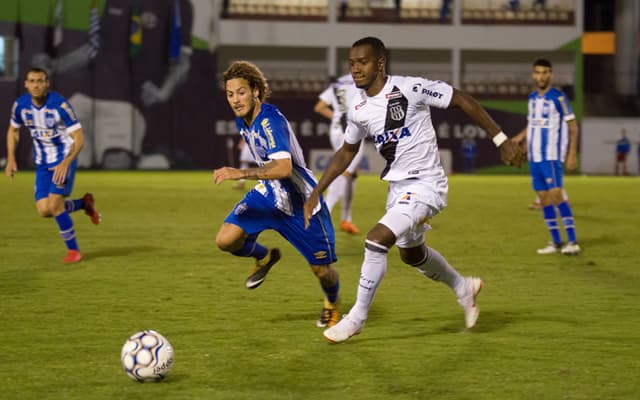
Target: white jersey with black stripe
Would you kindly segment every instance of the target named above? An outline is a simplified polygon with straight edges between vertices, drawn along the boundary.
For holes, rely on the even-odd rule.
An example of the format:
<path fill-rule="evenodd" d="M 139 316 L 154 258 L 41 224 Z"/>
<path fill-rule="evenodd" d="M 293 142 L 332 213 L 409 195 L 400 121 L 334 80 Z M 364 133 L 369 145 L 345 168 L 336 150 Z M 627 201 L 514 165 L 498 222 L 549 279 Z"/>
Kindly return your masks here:
<path fill-rule="evenodd" d="M 436 133 L 431 120 L 430 107 L 447 108 L 452 100 L 453 87 L 443 81 L 434 81 L 419 77 L 388 76 L 383 89 L 373 97 L 368 97 L 363 90 L 359 90 L 349 106 L 345 139 L 348 143 L 357 144 L 366 136 L 372 137 L 375 145 L 387 164 L 381 175 L 382 179 L 388 181 L 400 181 L 412 178 L 417 178 L 435 181 L 447 180 L 439 156 Z"/>

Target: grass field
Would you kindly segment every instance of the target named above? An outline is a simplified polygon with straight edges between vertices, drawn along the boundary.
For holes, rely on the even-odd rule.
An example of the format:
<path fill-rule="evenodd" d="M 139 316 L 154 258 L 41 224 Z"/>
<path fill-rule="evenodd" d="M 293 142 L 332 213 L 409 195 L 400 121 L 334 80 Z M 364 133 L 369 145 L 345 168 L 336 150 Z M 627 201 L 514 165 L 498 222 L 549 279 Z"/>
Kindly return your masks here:
<path fill-rule="evenodd" d="M 640 277 L 638 244 L 640 236 L 640 180 L 636 178 L 566 177 L 583 254 L 577 257 L 535 255 L 535 250 L 549 239 L 540 213 L 526 210 L 533 196 L 526 176 L 455 176 L 450 179 L 449 207 L 435 219 L 427 238 L 461 273 L 482 276 L 486 286 L 478 300 L 482 310 L 477 327 L 465 333 L 462 311 L 448 287 L 433 283 L 400 262 L 396 250 L 391 250 L 389 268 L 362 334 L 341 345 L 329 345 L 314 324 L 321 308 L 322 292 L 302 257 L 272 231 L 264 233 L 261 242 L 282 247 L 284 256 L 261 288 L 251 292 L 243 287 L 251 262 L 222 253 L 214 245 L 215 234 L 225 215 L 242 195 L 226 183 L 215 187 L 208 172 L 78 172 L 74 194 L 93 191 L 104 222 L 95 228 L 82 213 L 74 213 L 77 236 L 86 260 L 70 267 L 59 263 L 65 252 L 54 221 L 37 217 L 32 200 L 33 173 L 21 172 L 14 182 L 0 180 L 0 399 L 587 399 L 636 399 L 640 390 Z M 177 364 L 165 382 L 139 384 L 128 379 L 120 366 L 119 349 L 130 334 L 149 328 L 158 330 L 174 344 Z M 344 312 L 353 304 L 363 249 L 363 237 L 336 233 Z M 359 178 L 353 220 L 366 231 L 383 213 L 386 188 L 375 176 Z"/>

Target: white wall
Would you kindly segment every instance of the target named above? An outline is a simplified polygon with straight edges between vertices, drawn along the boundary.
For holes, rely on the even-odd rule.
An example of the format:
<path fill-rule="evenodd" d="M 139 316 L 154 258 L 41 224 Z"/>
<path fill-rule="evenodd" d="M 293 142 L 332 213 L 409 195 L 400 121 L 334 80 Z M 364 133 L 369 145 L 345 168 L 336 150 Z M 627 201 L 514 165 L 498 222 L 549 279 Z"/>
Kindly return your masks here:
<path fill-rule="evenodd" d="M 630 175 L 638 175 L 638 146 L 640 146 L 640 118 L 586 118 L 582 121 L 580 136 L 581 149 L 580 154 L 581 171 L 586 174 L 594 174 L 613 175 L 616 161 L 616 141 L 621 138 L 620 131 L 624 128 L 627 132 L 627 137 L 632 144 L 632 148 L 627 160 L 627 170 Z"/>

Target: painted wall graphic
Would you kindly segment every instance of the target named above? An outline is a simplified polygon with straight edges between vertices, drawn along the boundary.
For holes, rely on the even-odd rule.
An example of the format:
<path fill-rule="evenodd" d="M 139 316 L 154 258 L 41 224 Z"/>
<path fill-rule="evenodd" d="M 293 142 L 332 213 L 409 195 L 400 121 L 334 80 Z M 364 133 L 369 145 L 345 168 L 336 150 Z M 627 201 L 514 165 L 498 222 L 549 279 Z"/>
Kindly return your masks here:
<path fill-rule="evenodd" d="M 232 113 L 215 74 L 227 65 L 217 65 L 216 56 L 208 42 L 216 23 L 214 1 L 203 0 L 1 0 L 0 5 L 0 34 L 20 38 L 20 76 L 16 81 L 0 80 L 0 120 L 8 124 L 12 102 L 24 91 L 22 74 L 31 65 L 43 66 L 51 72 L 52 88 L 67 97 L 75 108 L 86 134 L 86 146 L 80 157 L 81 167 L 116 169 L 212 168 L 237 164 L 234 146 L 238 139 Z M 464 168 L 461 145 L 464 136 L 475 138 L 478 144 L 477 168 L 500 164 L 499 155 L 487 135 L 460 112 L 433 109 L 432 113 L 440 146 L 451 154 L 453 172 Z M 328 122 L 312 111 L 316 98 L 289 97 L 284 93 L 275 93 L 272 100 L 292 122 L 308 160 L 312 149 L 329 149 Z M 507 134 L 515 134 L 526 124 L 525 116 L 514 113 L 492 110 L 491 114 Z M 21 169 L 31 165 L 31 141 L 26 131 L 21 136 L 18 162 Z M 6 142 L 0 139 L 0 158 L 6 154 Z M 238 53 L 237 59 L 251 59 L 251 54 Z M 61 19 L 55 9 L 59 3 L 62 7 Z"/>

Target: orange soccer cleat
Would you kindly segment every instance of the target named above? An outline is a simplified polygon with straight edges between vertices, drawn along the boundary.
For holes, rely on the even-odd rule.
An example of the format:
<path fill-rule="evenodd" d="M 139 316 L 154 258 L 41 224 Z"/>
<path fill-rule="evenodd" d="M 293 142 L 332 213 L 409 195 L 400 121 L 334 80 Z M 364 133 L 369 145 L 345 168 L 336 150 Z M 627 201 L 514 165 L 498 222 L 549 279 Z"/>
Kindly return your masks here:
<path fill-rule="evenodd" d="M 90 193 L 86 193 L 82 198 L 84 202 L 84 206 L 85 214 L 89 216 L 91 221 L 94 225 L 98 225 L 101 221 L 101 214 L 96 210 L 95 205 L 95 201 L 93 195 Z"/>
<path fill-rule="evenodd" d="M 343 220 L 340 224 L 340 230 L 341 230 L 350 234 L 358 234 L 361 232 L 360 231 L 353 223 L 349 221 Z"/>
<path fill-rule="evenodd" d="M 76 263 L 82 260 L 82 256 L 79 250 L 68 250 L 67 254 L 66 255 L 63 260 L 64 263 Z"/>

